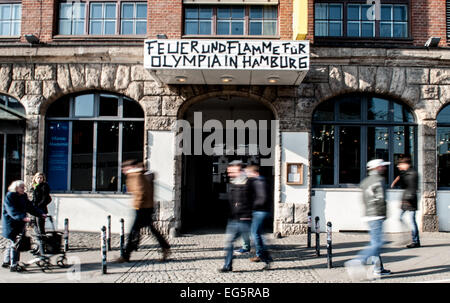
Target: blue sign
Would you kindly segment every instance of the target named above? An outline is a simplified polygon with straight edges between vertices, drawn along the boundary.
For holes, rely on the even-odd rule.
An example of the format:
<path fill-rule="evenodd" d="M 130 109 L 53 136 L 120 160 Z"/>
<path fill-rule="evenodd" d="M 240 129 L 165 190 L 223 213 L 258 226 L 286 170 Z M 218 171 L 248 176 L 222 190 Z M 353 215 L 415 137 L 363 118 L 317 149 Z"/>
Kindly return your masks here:
<path fill-rule="evenodd" d="M 52 190 L 61 191 L 67 190 L 68 164 L 69 130 L 69 122 L 50 121 L 49 128 L 48 148 L 47 153 L 48 153 L 47 162 L 47 180 Z"/>

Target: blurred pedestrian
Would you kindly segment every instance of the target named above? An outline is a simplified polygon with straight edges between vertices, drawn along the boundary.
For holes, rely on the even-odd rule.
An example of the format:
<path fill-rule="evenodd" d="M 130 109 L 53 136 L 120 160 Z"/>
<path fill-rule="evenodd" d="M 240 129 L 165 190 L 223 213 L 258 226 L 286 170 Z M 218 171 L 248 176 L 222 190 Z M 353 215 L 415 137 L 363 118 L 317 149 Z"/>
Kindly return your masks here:
<path fill-rule="evenodd" d="M 114 262 L 119 263 L 129 262 L 131 254 L 133 251 L 137 250 L 140 240 L 140 232 L 142 228 L 149 227 L 162 249 L 162 257 L 161 261 L 165 261 L 170 254 L 170 246 L 166 240 L 161 234 L 153 225 L 152 217 L 154 209 L 153 182 L 149 182 L 147 178 L 144 175 L 144 170 L 143 165 L 136 160 L 128 160 L 122 163 L 122 171 L 126 176 L 126 185 L 127 191 L 133 194 L 133 207 L 135 210 L 135 217 L 125 248 L 124 254 Z"/>
<path fill-rule="evenodd" d="M 236 160 L 229 163 L 227 170 L 228 175 L 230 178 L 228 193 L 231 213 L 226 229 L 226 236 L 225 251 L 226 253 L 224 266 L 218 271 L 223 273 L 232 271 L 233 247 L 234 242 L 240 237 L 245 235 L 249 235 L 252 219 L 252 205 L 248 195 L 248 189 L 247 178 L 242 169 L 242 162 L 237 160 Z"/>
<path fill-rule="evenodd" d="M 246 167 L 245 171 L 248 178 L 248 182 L 249 198 L 252 204 L 252 216 L 251 233 L 256 251 L 256 256 L 251 258 L 250 261 L 255 262 L 266 262 L 266 269 L 268 269 L 272 261 L 273 261 L 264 243 L 264 240 L 262 235 L 265 221 L 270 216 L 270 208 L 267 188 L 267 184 L 263 176 L 260 176 L 259 171 L 259 167 L 255 165 L 251 165 Z"/>
<path fill-rule="evenodd" d="M 399 181 L 400 187 L 404 190 L 402 195 L 400 220 L 403 224 L 403 214 L 408 213 L 411 223 L 412 231 L 412 242 L 405 247 L 409 248 L 413 248 L 420 247 L 419 233 L 416 221 L 416 212 L 418 208 L 417 189 L 418 191 L 418 173 L 413 169 L 411 165 L 411 161 L 410 157 L 403 157 L 399 159 L 397 166 L 401 174 L 395 179 L 391 185 L 392 189 Z"/>
<path fill-rule="evenodd" d="M 52 200 L 50 193 L 50 188 L 46 180 L 46 176 L 41 172 L 37 172 L 34 176 L 32 180 L 32 201 L 34 206 L 39 209 L 45 214 L 48 214 L 48 205 Z M 36 219 L 39 230 L 41 235 L 45 235 L 45 218 L 37 217 Z"/>
<path fill-rule="evenodd" d="M 5 249 L 2 267 L 7 268 L 9 267 L 11 272 L 20 272 L 25 269 L 17 263 L 20 259 L 20 253 L 17 248 L 18 244 L 18 236 L 25 233 L 25 226 L 27 222 L 30 222 L 30 218 L 26 216 L 29 213 L 35 216 L 45 218 L 48 216 L 33 205 L 25 192 L 25 186 L 24 182 L 20 180 L 15 180 L 8 188 L 8 192 L 5 198 L 3 206 L 2 219 L 2 236 L 9 240 L 9 246 Z"/>
<path fill-rule="evenodd" d="M 380 255 L 382 247 L 384 243 L 383 234 L 383 223 L 386 218 L 385 181 L 383 175 L 390 162 L 386 162 L 381 159 L 374 159 L 367 163 L 368 176 L 361 182 L 360 186 L 363 196 L 363 202 L 365 210 L 365 219 L 368 222 L 370 230 L 370 245 L 358 254 L 356 258 L 346 262 L 345 265 L 351 278 L 361 279 L 366 273 L 364 266 L 370 257 L 374 265 L 372 275 L 378 277 L 391 274 L 391 271 L 384 268 Z"/>

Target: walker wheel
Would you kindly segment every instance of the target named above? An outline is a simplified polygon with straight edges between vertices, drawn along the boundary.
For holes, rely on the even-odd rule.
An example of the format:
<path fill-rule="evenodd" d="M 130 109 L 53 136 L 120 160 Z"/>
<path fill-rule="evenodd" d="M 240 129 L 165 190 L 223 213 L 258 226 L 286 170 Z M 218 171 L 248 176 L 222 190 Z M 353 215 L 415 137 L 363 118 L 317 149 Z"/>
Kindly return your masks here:
<path fill-rule="evenodd" d="M 60 256 L 62 257 L 59 257 L 57 261 L 57 265 L 62 268 L 63 268 L 67 267 L 67 258 L 64 256 Z"/>

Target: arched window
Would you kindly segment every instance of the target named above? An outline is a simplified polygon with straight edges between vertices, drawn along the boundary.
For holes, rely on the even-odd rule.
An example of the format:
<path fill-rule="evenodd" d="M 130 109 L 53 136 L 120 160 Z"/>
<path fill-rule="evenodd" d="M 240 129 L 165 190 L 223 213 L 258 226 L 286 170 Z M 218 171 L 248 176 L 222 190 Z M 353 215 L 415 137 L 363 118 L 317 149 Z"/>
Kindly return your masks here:
<path fill-rule="evenodd" d="M 401 155 L 410 155 L 415 164 L 416 156 L 416 126 L 413 116 L 407 107 L 397 102 L 370 95 L 361 95 L 348 95 L 330 100 L 319 105 L 313 114 L 312 131 L 312 158 L 313 186 L 345 187 L 351 184 L 358 184 L 366 175 L 365 165 L 370 159 L 381 158 L 394 164 Z M 396 166 L 391 164 L 386 174 L 387 182 L 391 182 L 399 174 Z"/>
<path fill-rule="evenodd" d="M 121 163 L 126 160 L 133 159 L 143 160 L 144 122 L 144 112 L 138 103 L 124 96 L 96 92 L 96 93 L 72 95 L 57 101 L 49 107 L 46 117 L 46 170 L 49 183 L 53 191 L 79 191 L 100 192 L 105 191 L 124 192 L 124 179 L 121 173 Z"/>
<path fill-rule="evenodd" d="M 443 188 L 450 188 L 450 176 L 449 172 L 450 168 L 450 105 L 448 105 L 441 110 L 437 117 L 437 142 L 438 164 L 438 187 Z"/>

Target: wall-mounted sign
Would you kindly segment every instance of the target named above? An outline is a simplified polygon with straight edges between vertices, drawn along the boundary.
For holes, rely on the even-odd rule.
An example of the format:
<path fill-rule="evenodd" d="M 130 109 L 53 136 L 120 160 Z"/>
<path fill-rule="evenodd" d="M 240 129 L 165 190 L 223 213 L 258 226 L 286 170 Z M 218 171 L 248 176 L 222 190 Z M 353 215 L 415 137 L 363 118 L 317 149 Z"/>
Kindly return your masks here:
<path fill-rule="evenodd" d="M 301 163 L 287 163 L 286 166 L 286 184 L 291 185 L 299 185 L 303 184 L 303 164 Z"/>
<path fill-rule="evenodd" d="M 47 153 L 48 159 L 47 180 L 52 190 L 67 190 L 68 155 L 69 137 L 69 122 L 64 122 L 50 121 L 49 125 L 48 148 Z"/>
<path fill-rule="evenodd" d="M 305 71 L 309 69 L 309 41 L 264 40 L 179 40 L 155 39 L 155 40 L 145 40 L 144 61 L 144 67 L 151 70 L 166 69 L 212 69 L 235 70 L 275 70 L 298 71 Z"/>

